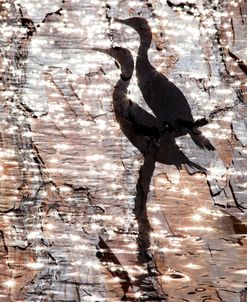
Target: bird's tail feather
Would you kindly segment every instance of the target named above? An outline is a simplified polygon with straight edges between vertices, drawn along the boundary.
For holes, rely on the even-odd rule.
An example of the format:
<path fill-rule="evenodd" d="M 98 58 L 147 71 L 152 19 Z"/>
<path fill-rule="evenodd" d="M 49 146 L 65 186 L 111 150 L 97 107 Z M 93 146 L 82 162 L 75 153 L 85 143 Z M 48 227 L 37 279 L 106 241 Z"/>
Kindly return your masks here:
<path fill-rule="evenodd" d="M 208 120 L 206 118 L 202 118 L 200 119 L 199 119 L 195 121 L 190 121 L 186 120 L 178 119 L 175 121 L 178 126 L 186 127 L 187 128 L 193 130 L 191 129 L 196 128 L 204 126 L 208 124 Z"/>
<path fill-rule="evenodd" d="M 208 120 L 206 118 L 202 118 L 197 120 L 194 122 L 194 124 L 196 127 L 200 127 L 204 126 L 208 124 Z"/>
<path fill-rule="evenodd" d="M 208 149 L 206 150 L 214 151 L 215 149 L 215 148 L 207 138 L 200 132 L 196 133 L 190 132 L 190 135 L 192 139 L 195 143 L 198 146 L 203 149 Z"/>
<path fill-rule="evenodd" d="M 203 167 L 191 161 L 188 161 L 190 162 L 184 164 L 185 167 L 188 173 L 192 175 L 193 174 L 198 173 L 196 172 L 207 173 L 207 169 L 206 169 Z"/>
<path fill-rule="evenodd" d="M 189 121 L 179 120 L 181 119 L 176 120 L 177 125 L 187 128 L 190 135 L 195 144 L 199 146 L 200 148 L 205 149 L 212 151 L 216 149 L 215 148 L 211 143 L 201 132 L 198 128 L 208 124 L 208 120 L 206 118 L 202 118 L 195 121 Z"/>

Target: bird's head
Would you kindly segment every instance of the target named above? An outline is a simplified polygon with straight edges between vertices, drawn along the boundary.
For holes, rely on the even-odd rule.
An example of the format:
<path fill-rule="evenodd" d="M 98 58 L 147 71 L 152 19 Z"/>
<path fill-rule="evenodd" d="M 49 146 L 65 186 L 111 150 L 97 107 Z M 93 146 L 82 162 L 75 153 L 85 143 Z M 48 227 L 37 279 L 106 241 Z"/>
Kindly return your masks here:
<path fill-rule="evenodd" d="M 132 77 L 134 66 L 134 61 L 131 53 L 128 49 L 120 47 L 112 47 L 108 49 L 93 48 L 92 50 L 98 51 L 109 55 L 113 58 L 119 63 L 122 75 L 123 78 L 128 79 Z"/>
<path fill-rule="evenodd" d="M 112 56 L 120 65 L 122 76 L 123 78 L 127 79 L 132 77 L 134 66 L 134 61 L 131 53 L 128 49 L 120 47 L 112 47 L 109 52 L 110 56 Z"/>
<path fill-rule="evenodd" d="M 113 20 L 115 21 L 129 26 L 135 30 L 141 35 L 146 33 L 147 32 L 151 32 L 151 29 L 149 25 L 147 20 L 141 17 L 131 17 L 133 18 L 124 19 L 124 20 L 116 18 Z"/>

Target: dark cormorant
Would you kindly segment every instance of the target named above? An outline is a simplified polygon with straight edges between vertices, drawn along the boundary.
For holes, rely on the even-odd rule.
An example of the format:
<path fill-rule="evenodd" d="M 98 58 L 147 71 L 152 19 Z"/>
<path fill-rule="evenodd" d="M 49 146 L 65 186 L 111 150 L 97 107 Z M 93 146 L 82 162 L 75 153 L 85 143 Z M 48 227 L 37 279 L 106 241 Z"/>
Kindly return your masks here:
<path fill-rule="evenodd" d="M 159 124 L 156 118 L 151 114 L 146 111 L 140 106 L 134 102 L 129 99 L 127 90 L 132 76 L 134 67 L 134 63 L 133 58 L 131 53 L 128 49 L 117 47 L 113 47 L 109 49 L 92 48 L 92 50 L 98 51 L 109 55 L 115 59 L 120 65 L 121 69 L 121 74 L 119 79 L 114 88 L 113 95 L 113 106 L 116 119 L 122 131 L 132 144 L 142 153 L 144 153 L 151 138 L 157 140 L 160 136 L 159 128 Z"/>
<path fill-rule="evenodd" d="M 133 73 L 134 65 L 133 58 L 130 51 L 128 49 L 119 47 L 113 47 L 108 49 L 93 48 L 93 50 L 102 52 L 107 54 L 114 58 L 120 65 L 121 71 L 120 77 L 114 88 L 113 95 L 113 105 L 116 118 L 121 130 L 134 146 L 145 156 L 147 152 L 155 152 L 154 156 L 156 161 L 169 165 L 174 165 L 180 170 L 183 163 L 188 166 L 195 171 L 207 172 L 205 169 L 195 163 L 190 161 L 180 149 L 176 143 L 175 138 L 177 134 L 171 127 L 160 131 L 158 118 L 156 118 L 136 103 L 129 99 L 127 91 Z M 181 126 L 177 125 L 177 129 L 183 129 L 184 125 Z M 153 147 L 149 147 L 152 143 Z"/>
<path fill-rule="evenodd" d="M 99 51 L 107 54 L 114 58 L 120 65 L 121 69 L 121 74 L 119 79 L 114 88 L 113 97 L 113 105 L 116 119 L 119 124 L 122 131 L 132 144 L 141 151 L 144 156 L 144 162 L 139 171 L 139 176 L 136 187 L 135 208 L 134 212 L 137 220 L 139 232 L 138 237 L 139 262 L 147 262 L 152 259 L 148 254 L 148 249 L 150 246 L 150 238 L 149 234 L 151 230 L 148 218 L 146 205 L 150 184 L 155 167 L 155 162 L 158 161 L 165 164 L 175 165 L 179 170 L 183 164 L 189 166 L 192 171 L 206 172 L 206 169 L 190 161 L 179 148 L 176 143 L 172 129 L 166 129 L 161 133 L 159 127 L 159 122 L 155 117 L 147 112 L 140 106 L 128 98 L 127 91 L 133 72 L 134 66 L 133 57 L 128 49 L 118 47 L 114 47 L 110 49 L 105 49 L 93 48 L 93 50 Z"/>
<path fill-rule="evenodd" d="M 155 69 L 150 63 L 148 57 L 148 52 L 152 39 L 152 31 L 146 19 L 139 17 L 134 17 L 125 20 L 117 19 L 116 17 L 115 21 L 128 25 L 138 32 L 140 39 L 140 44 L 137 55 L 136 66 L 136 73 L 139 87 L 146 102 L 157 118 L 162 128 L 174 128 L 174 136 L 180 136 L 189 133 L 194 142 L 201 148 L 205 148 L 209 150 L 216 150 L 210 142 L 201 132 L 198 127 L 208 124 L 206 119 L 202 119 L 195 121 L 192 115 L 190 107 L 185 97 L 179 88 L 166 77 Z"/>

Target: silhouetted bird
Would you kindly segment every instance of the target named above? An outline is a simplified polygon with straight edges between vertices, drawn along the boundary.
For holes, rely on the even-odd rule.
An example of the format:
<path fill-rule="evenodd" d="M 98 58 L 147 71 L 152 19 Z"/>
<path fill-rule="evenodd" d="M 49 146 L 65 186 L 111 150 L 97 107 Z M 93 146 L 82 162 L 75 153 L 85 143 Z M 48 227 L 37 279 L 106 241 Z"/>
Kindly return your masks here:
<path fill-rule="evenodd" d="M 162 163 L 176 166 L 179 170 L 182 164 L 189 166 L 193 172 L 199 171 L 206 172 L 206 170 L 195 163 L 191 162 L 178 147 L 175 141 L 173 129 L 167 129 L 160 133 L 159 124 L 158 120 L 152 115 L 147 112 L 140 106 L 128 98 L 127 91 L 133 73 L 134 65 L 133 58 L 129 50 L 119 47 L 115 47 L 110 49 L 105 49 L 93 48 L 93 49 L 107 54 L 114 58 L 120 64 L 121 70 L 121 74 L 119 79 L 114 88 L 113 97 L 113 105 L 116 118 L 122 131 L 132 144 L 141 151 L 144 156 L 144 162 L 139 171 L 139 176 L 136 187 L 135 206 L 134 212 L 137 220 L 138 228 L 138 234 L 137 238 L 138 246 L 138 259 L 140 263 L 149 262 L 152 258 L 147 251 L 150 246 L 150 235 L 151 228 L 148 217 L 146 203 L 151 181 L 155 167 L 155 162 L 158 161 Z"/>
<path fill-rule="evenodd" d="M 127 92 L 128 87 L 133 73 L 134 65 L 133 57 L 128 49 L 117 47 L 113 47 L 109 49 L 93 48 L 91 49 L 97 51 L 110 55 L 119 63 L 121 67 L 121 73 L 120 78 L 116 84 L 114 88 L 113 95 L 113 106 L 116 119 L 122 131 L 134 146 L 138 148 L 141 153 L 145 153 L 145 151 L 150 140 L 150 138 L 157 139 L 160 137 L 158 122 L 156 118 L 151 114 L 146 111 L 140 106 L 136 103 L 131 101 L 128 97 Z"/>
<path fill-rule="evenodd" d="M 114 47 L 110 49 L 93 48 L 93 50 L 99 51 L 107 54 L 114 58 L 120 65 L 121 69 L 121 74 L 119 79 L 114 88 L 113 95 L 113 105 L 116 119 L 119 124 L 122 131 L 132 144 L 137 148 L 145 155 L 152 150 L 151 152 L 155 152 L 154 157 L 156 161 L 170 165 L 174 165 L 180 170 L 182 164 L 189 166 L 192 170 L 197 171 L 206 172 L 206 169 L 205 169 L 193 162 L 191 162 L 179 148 L 176 143 L 175 138 L 178 135 L 171 129 L 165 129 L 161 132 L 159 128 L 159 123 L 157 119 L 136 103 L 130 100 L 127 94 L 127 90 L 133 73 L 134 65 L 133 58 L 129 50 L 121 47 Z"/>
<path fill-rule="evenodd" d="M 152 39 L 152 32 L 147 20 L 140 17 L 134 17 L 125 20 L 117 19 L 116 17 L 115 21 L 128 25 L 138 32 L 140 39 L 140 44 L 137 55 L 136 66 L 136 73 L 139 86 L 145 101 L 155 114 L 160 124 L 161 128 L 166 129 L 172 128 L 175 136 L 180 136 L 189 133 L 194 142 L 201 148 L 205 148 L 209 150 L 216 150 L 210 142 L 201 132 L 198 127 L 208 124 L 206 119 L 202 119 L 195 121 L 192 115 L 190 107 L 185 97 L 179 88 L 165 77 L 165 76 L 157 71 L 150 63 L 148 57 L 148 52 Z"/>

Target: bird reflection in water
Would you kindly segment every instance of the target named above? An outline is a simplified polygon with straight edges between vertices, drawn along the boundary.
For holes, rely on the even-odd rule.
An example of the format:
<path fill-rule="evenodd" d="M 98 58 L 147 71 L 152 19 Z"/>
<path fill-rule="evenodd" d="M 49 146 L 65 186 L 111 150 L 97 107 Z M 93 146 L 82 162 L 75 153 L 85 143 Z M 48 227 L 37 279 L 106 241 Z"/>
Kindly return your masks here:
<path fill-rule="evenodd" d="M 119 63 L 121 70 L 121 74 L 119 79 L 114 88 L 113 95 L 113 106 L 116 119 L 119 124 L 122 131 L 129 140 L 144 156 L 144 162 L 139 171 L 139 176 L 136 187 L 135 206 L 134 211 L 138 225 L 138 241 L 139 263 L 145 263 L 152 259 L 148 253 L 148 249 L 150 246 L 150 236 L 151 228 L 147 213 L 146 203 L 151 181 L 155 167 L 155 161 L 169 165 L 174 165 L 180 170 L 184 164 L 191 173 L 199 172 L 206 173 L 206 169 L 188 159 L 184 153 L 180 150 L 175 140 L 179 133 L 188 133 L 190 129 L 182 125 L 176 125 L 176 131 L 173 126 L 163 128 L 160 123 L 159 119 L 149 113 L 136 103 L 128 98 L 127 91 L 133 73 L 134 65 L 133 57 L 128 49 L 117 47 L 113 47 L 109 49 L 92 48 L 93 50 L 102 52 L 111 56 Z"/>

